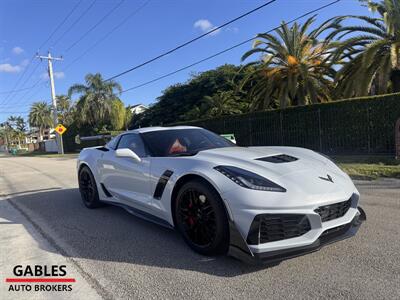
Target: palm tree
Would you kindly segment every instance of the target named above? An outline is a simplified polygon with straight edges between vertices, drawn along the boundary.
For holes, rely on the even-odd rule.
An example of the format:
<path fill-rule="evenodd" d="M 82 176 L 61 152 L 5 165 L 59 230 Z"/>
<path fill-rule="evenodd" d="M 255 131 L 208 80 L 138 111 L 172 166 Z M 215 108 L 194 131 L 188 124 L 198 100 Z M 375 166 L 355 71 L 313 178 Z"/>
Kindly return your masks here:
<path fill-rule="evenodd" d="M 239 96 L 235 95 L 234 91 L 221 91 L 211 96 L 204 96 L 204 100 L 206 108 L 206 114 L 213 117 L 224 115 L 238 114 L 242 112 L 239 107 Z"/>
<path fill-rule="evenodd" d="M 70 98 L 72 94 L 77 93 L 81 95 L 77 103 L 77 110 L 80 122 L 91 126 L 97 129 L 102 128 L 109 118 L 112 108 L 113 100 L 117 98 L 115 91 L 120 92 L 122 91 L 122 87 L 114 81 L 104 81 L 100 73 L 90 74 L 85 76 L 85 80 L 86 84 L 76 84 L 70 87 L 68 91 L 68 95 Z"/>
<path fill-rule="evenodd" d="M 335 74 L 332 58 L 332 39 L 329 35 L 321 41 L 319 39 L 320 35 L 328 30 L 338 28 L 341 20 L 328 20 L 316 29 L 308 33 L 310 27 L 315 21 L 315 17 L 311 17 L 302 25 L 295 23 L 289 28 L 284 22 L 279 29 L 275 30 L 275 34 L 262 33 L 256 36 L 261 39 L 254 41 L 253 49 L 246 52 L 242 57 L 242 61 L 255 54 L 261 54 L 261 60 L 246 66 L 254 69 L 245 78 L 242 85 L 250 85 L 250 95 L 253 109 L 261 109 L 269 107 L 273 101 L 277 101 L 278 105 L 283 108 L 292 105 L 303 105 L 311 103 L 330 101 L 330 92 Z"/>
<path fill-rule="evenodd" d="M 389 91 L 390 86 L 386 83 L 391 82 L 391 90 L 394 92 L 400 92 L 400 0 L 386 0 L 378 2 L 363 0 L 372 11 L 378 13 L 380 17 L 376 18 L 364 16 L 345 16 L 339 17 L 336 19 L 352 19 L 364 22 L 360 25 L 354 25 L 344 26 L 338 29 L 333 33 L 340 39 L 346 37 L 345 41 L 341 41 L 337 49 L 337 55 L 343 63 L 343 68 L 337 73 L 338 90 L 342 92 L 344 97 L 360 96 L 367 95 L 374 88 L 376 93 L 385 93 Z"/>
<path fill-rule="evenodd" d="M 57 109 L 59 122 L 60 122 L 65 125 L 70 125 L 73 121 L 74 106 L 72 105 L 71 100 L 68 96 L 64 95 L 58 95 L 57 97 L 56 95 Z"/>
<path fill-rule="evenodd" d="M 39 141 L 43 141 L 43 131 L 45 128 L 49 128 L 53 126 L 52 115 L 52 110 L 50 106 L 45 102 L 36 102 L 34 103 L 33 103 L 30 109 L 29 118 L 29 124 L 30 126 L 39 128 Z"/>
<path fill-rule="evenodd" d="M 26 124 L 22 116 L 11 116 L 7 119 L 7 123 L 10 130 L 9 135 L 12 139 L 17 140 L 18 146 L 20 149 L 21 147 L 21 141 L 24 138 L 26 129 Z"/>

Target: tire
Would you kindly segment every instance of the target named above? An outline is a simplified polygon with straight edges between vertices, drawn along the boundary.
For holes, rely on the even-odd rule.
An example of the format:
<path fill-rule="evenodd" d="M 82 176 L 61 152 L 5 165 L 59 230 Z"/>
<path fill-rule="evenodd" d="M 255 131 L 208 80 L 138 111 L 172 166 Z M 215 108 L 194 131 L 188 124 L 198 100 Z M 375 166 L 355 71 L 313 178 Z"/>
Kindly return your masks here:
<path fill-rule="evenodd" d="M 179 191 L 176 198 L 174 210 L 175 216 L 175 224 L 187 244 L 195 251 L 203 255 L 212 256 L 226 254 L 229 246 L 229 226 L 227 214 L 223 203 L 219 195 L 212 186 L 202 180 L 193 180 L 183 185 Z"/>
<path fill-rule="evenodd" d="M 95 179 L 91 171 L 87 166 L 83 166 L 79 172 L 78 179 L 79 185 L 79 189 L 81 196 L 83 202 L 86 207 L 91 209 L 100 207 L 104 205 L 100 200 Z"/>

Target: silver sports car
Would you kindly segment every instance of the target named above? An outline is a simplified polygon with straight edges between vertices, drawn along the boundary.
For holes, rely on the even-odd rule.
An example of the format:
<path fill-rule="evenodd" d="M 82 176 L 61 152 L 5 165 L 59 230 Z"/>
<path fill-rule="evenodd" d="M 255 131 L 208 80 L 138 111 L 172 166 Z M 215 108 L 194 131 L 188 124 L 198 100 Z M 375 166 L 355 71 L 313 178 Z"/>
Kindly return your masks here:
<path fill-rule="evenodd" d="M 84 204 L 89 208 L 100 207 L 106 203 L 117 205 L 138 216 L 179 231 L 186 242 L 193 250 L 204 255 L 228 254 L 248 261 L 279 261 L 314 251 L 327 244 L 353 236 L 366 218 L 364 211 L 359 206 L 359 193 L 350 178 L 328 158 L 311 150 L 292 147 L 239 147 L 224 138 L 204 129 L 196 127 L 181 126 L 177 127 L 153 127 L 124 132 L 104 146 L 81 150 L 77 164 L 79 187 Z"/>

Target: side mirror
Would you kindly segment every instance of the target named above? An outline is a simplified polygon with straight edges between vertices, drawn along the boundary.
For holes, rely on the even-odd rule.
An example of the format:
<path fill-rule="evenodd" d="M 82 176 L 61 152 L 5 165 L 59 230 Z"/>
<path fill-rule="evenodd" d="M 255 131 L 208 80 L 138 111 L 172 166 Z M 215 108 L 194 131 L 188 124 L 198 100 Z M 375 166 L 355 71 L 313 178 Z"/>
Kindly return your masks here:
<path fill-rule="evenodd" d="M 116 156 L 119 157 L 131 158 L 138 162 L 141 162 L 141 160 L 139 156 L 133 151 L 131 149 L 125 148 L 120 148 L 122 149 L 117 149 L 115 152 Z"/>

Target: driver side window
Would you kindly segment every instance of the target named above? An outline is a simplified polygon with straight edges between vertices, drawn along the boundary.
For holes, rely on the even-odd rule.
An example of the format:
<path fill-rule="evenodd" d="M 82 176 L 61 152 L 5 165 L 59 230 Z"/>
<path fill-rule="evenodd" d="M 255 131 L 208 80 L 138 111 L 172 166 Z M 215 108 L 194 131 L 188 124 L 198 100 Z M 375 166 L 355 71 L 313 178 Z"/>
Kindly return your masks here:
<path fill-rule="evenodd" d="M 127 148 L 131 150 L 136 153 L 139 157 L 146 157 L 147 155 L 145 147 L 141 138 L 138 134 L 127 134 L 122 136 L 120 140 L 118 145 L 118 149 Z"/>

